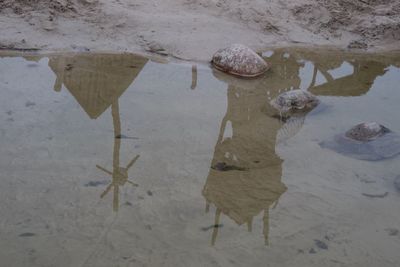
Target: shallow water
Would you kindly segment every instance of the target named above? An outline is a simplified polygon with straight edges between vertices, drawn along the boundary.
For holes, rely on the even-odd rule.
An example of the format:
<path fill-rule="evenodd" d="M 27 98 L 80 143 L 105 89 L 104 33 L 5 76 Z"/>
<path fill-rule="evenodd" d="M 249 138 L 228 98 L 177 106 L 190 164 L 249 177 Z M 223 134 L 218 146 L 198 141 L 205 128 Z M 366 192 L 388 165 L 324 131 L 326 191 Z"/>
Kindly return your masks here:
<path fill-rule="evenodd" d="M 42 56 L 0 56 L 0 266 L 395 266 L 400 265 L 400 193 L 397 186 L 400 169 L 400 156 L 376 162 L 357 160 L 320 147 L 319 143 L 363 121 L 376 121 L 400 134 L 399 104 L 400 100 L 400 55 L 358 55 L 328 51 L 288 50 L 267 51 L 264 56 L 274 67 L 260 79 L 242 80 L 228 76 L 203 65 L 162 64 L 140 56 L 124 54 L 73 54 Z M 281 92 L 295 88 L 308 89 L 320 99 L 320 105 L 305 116 L 295 116 L 283 122 L 268 103 Z"/>

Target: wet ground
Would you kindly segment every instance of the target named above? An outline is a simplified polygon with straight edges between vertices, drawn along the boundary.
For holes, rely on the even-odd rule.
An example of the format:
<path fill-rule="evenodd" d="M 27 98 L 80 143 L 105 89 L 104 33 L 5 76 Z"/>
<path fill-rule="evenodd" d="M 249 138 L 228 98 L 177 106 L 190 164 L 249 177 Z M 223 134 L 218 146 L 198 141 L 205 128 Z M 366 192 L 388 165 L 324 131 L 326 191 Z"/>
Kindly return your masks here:
<path fill-rule="evenodd" d="M 0 56 L 0 266 L 291 266 L 396 266 L 400 264 L 400 156 L 378 161 L 357 160 L 323 148 L 318 144 L 364 121 L 376 121 L 400 134 L 399 104 L 400 100 L 400 54 L 371 55 L 342 53 L 333 51 L 275 50 L 262 54 L 274 67 L 260 79 L 240 80 L 215 71 L 204 65 L 164 64 L 139 56 L 124 54 L 85 54 Z M 283 120 L 268 103 L 281 92 L 297 88 L 306 89 L 317 95 L 322 103 L 308 114 Z"/>

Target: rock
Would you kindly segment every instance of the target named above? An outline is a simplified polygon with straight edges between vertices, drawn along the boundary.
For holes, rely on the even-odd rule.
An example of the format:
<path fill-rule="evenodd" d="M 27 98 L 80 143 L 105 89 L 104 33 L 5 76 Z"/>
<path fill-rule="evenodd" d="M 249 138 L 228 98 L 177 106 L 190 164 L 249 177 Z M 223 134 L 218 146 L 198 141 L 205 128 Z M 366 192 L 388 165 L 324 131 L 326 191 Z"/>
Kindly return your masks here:
<path fill-rule="evenodd" d="M 213 56 L 212 61 L 213 66 L 217 69 L 227 73 L 242 77 L 255 77 L 261 75 L 269 69 L 270 65 L 262 58 L 252 50 L 246 46 L 239 44 L 234 44 L 226 48 L 218 50 Z"/>
<path fill-rule="evenodd" d="M 168 54 L 168 52 L 166 50 L 160 43 L 156 42 L 153 41 L 148 43 L 146 48 L 144 49 L 149 52 L 154 53 L 165 56 L 169 55 Z"/>
<path fill-rule="evenodd" d="M 345 136 L 354 140 L 361 141 L 370 141 L 375 139 L 380 136 L 381 136 L 386 133 L 389 132 L 389 129 L 375 122 L 365 122 L 367 123 L 362 123 L 355 126 L 349 130 L 345 133 Z"/>
<path fill-rule="evenodd" d="M 299 89 L 291 90 L 279 95 L 269 103 L 281 113 L 284 113 L 300 111 L 308 111 L 312 109 L 318 105 L 319 101 L 314 95 L 307 91 Z"/>
<path fill-rule="evenodd" d="M 330 149 L 347 156 L 362 160 L 376 161 L 394 157 L 400 153 L 400 136 L 389 129 L 375 122 L 367 122 L 356 125 L 346 132 L 335 136 L 332 140 L 325 141 L 320 143 L 321 147 Z"/>

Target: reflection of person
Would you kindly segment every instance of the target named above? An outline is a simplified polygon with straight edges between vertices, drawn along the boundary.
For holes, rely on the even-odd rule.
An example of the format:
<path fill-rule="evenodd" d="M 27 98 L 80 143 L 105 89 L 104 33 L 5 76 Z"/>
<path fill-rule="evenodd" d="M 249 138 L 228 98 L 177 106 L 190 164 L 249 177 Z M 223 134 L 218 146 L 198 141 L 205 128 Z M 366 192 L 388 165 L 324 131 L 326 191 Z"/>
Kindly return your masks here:
<path fill-rule="evenodd" d="M 314 83 L 310 84 L 310 91 L 318 95 L 327 95 L 350 96 L 358 96 L 367 93 L 376 78 L 384 74 L 386 66 L 380 63 L 375 62 L 363 61 L 357 61 L 350 64 L 353 66 L 353 73 L 350 75 L 336 79 L 335 79 L 325 70 L 323 75 L 327 79 L 327 83 L 322 84 L 317 86 L 314 86 L 317 69 L 321 72 L 321 68 L 317 68 L 316 65 L 313 78 Z"/>
<path fill-rule="evenodd" d="M 251 230 L 253 217 L 264 211 L 264 234 L 266 242 L 268 238 L 268 221 L 269 207 L 278 200 L 280 196 L 287 189 L 281 181 L 282 161 L 275 153 L 275 137 L 280 125 L 279 121 L 266 115 L 261 112 L 265 101 L 257 95 L 239 88 L 230 85 L 228 89 L 228 110 L 222 122 L 220 133 L 215 149 L 212 165 L 205 185 L 203 190 L 203 194 L 208 204 L 212 202 L 216 207 L 216 226 L 221 212 L 229 217 L 240 225 L 246 223 Z M 215 243 L 218 228 L 214 228 L 212 244 Z"/>
<path fill-rule="evenodd" d="M 351 58 L 351 56 L 334 56 L 326 58 L 322 58 L 319 56 L 305 54 L 305 57 L 307 57 L 313 62 L 314 66 L 313 77 L 308 89 L 311 92 L 317 95 L 346 96 L 358 96 L 367 93 L 371 87 L 374 81 L 378 76 L 382 76 L 386 71 L 387 64 L 369 59 L 363 59 Z M 349 75 L 335 79 L 329 72 L 341 66 L 343 62 L 349 63 L 353 68 L 353 73 Z M 326 83 L 319 85 L 315 85 L 318 71 L 326 79 Z"/>
<path fill-rule="evenodd" d="M 293 89 L 299 89 L 301 81 L 299 74 L 300 74 L 300 68 L 304 66 L 304 63 L 298 61 L 295 56 L 289 53 L 279 50 L 273 53 L 268 59 L 269 62 L 271 62 L 273 69 L 273 73 L 270 78 L 273 81 L 269 81 L 274 85 L 274 90 L 277 90 L 279 92 L 287 91 Z"/>
<path fill-rule="evenodd" d="M 134 80 L 147 62 L 147 58 L 133 55 L 116 55 L 112 54 L 98 55 L 87 54 L 89 55 L 67 56 L 52 57 L 49 62 L 49 66 L 53 70 L 57 77 L 54 87 L 55 91 L 61 91 L 62 83 L 75 98 L 91 119 L 97 119 L 103 112 L 111 106 L 111 111 L 113 120 L 114 132 L 113 170 L 110 171 L 103 167 L 96 165 L 97 168 L 108 174 L 112 177 L 112 181 L 101 195 L 102 199 L 113 187 L 113 210 L 118 212 L 119 202 L 119 187 L 127 183 L 137 186 L 136 184 L 128 180 L 128 172 L 140 155 L 135 156 L 124 168 L 120 166 L 120 155 L 121 137 L 122 139 L 118 99 Z"/>
<path fill-rule="evenodd" d="M 306 114 L 298 114 L 287 118 L 284 125 L 274 117 L 276 113 L 268 103 L 272 99 L 284 91 L 299 88 L 301 81 L 299 75 L 302 64 L 297 59 L 307 58 L 308 54 L 296 53 L 296 57 L 278 50 L 268 60 L 272 65 L 272 69 L 259 79 L 251 80 L 242 80 L 217 72 L 213 72 L 217 78 L 228 83 L 228 105 L 226 114 L 222 121 L 221 128 L 210 170 L 202 193 L 207 201 L 207 211 L 212 203 L 216 208 L 215 223 L 212 238 L 212 245 L 216 242 L 221 213 L 225 215 L 240 225 L 246 224 L 251 231 L 253 218 L 260 213 L 264 213 L 263 219 L 264 227 L 263 234 L 267 244 L 268 238 L 268 212 L 270 207 L 275 205 L 286 189 L 281 180 L 282 170 L 282 161 L 275 153 L 275 143 L 294 135 L 301 129 Z M 340 78 L 336 80 L 332 76 L 327 77 L 327 83 L 320 86 L 312 86 L 311 91 L 317 93 L 323 93 L 348 95 L 365 93 L 370 87 L 375 78 L 384 73 L 385 65 L 380 63 L 364 61 L 351 61 L 355 72 L 349 77 Z M 314 64 L 322 74 L 330 75 L 328 70 L 341 66 L 344 60 L 340 58 L 327 64 L 317 60 Z M 345 84 L 348 91 L 341 92 Z"/>
<path fill-rule="evenodd" d="M 217 235 L 219 222 L 221 213 L 226 215 L 239 225 L 246 224 L 251 232 L 253 218 L 263 212 L 263 233 L 266 243 L 268 242 L 269 224 L 269 208 L 277 203 L 280 196 L 286 191 L 286 186 L 281 182 L 282 170 L 282 160 L 275 154 L 275 144 L 277 133 L 281 126 L 281 121 L 269 115 L 274 113 L 273 109 L 268 103 L 270 98 L 278 95 L 281 91 L 295 87 L 301 83 L 298 76 L 299 66 L 293 67 L 292 61 L 285 57 L 276 55 L 275 60 L 283 62 L 290 62 L 287 67 L 280 65 L 273 70 L 274 76 L 265 75 L 263 78 L 255 80 L 239 80 L 218 72 L 213 72 L 218 79 L 228 82 L 228 105 L 226 114 L 222 120 L 220 132 L 207 180 L 202 193 L 206 200 L 208 210 L 210 203 L 216 207 L 215 222 L 212 238 L 212 244 L 215 244 Z M 235 83 L 241 85 L 236 87 Z"/>

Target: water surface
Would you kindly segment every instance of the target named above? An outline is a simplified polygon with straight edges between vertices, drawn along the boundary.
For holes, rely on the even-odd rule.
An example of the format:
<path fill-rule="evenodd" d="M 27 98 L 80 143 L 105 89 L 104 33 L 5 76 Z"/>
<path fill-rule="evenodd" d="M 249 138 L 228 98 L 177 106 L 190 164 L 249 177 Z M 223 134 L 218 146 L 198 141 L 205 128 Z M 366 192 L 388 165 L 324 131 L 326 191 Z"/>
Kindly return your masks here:
<path fill-rule="evenodd" d="M 279 49 L 264 53 L 265 59 L 272 63 L 272 69 L 259 79 L 241 80 L 213 70 L 209 66 L 171 63 L 163 64 L 141 56 L 126 54 L 17 55 L 0 57 L 0 266 L 13 266 L 396 266 L 400 264 L 400 192 L 396 182 L 400 171 L 400 157 L 374 162 L 353 159 L 320 147 L 319 143 L 363 121 L 376 121 L 400 134 L 399 104 L 400 100 L 400 54 L 358 55 L 338 52 Z M 285 91 L 298 88 L 311 91 L 320 98 L 321 104 L 308 114 L 283 120 L 269 104 L 270 100 Z"/>

